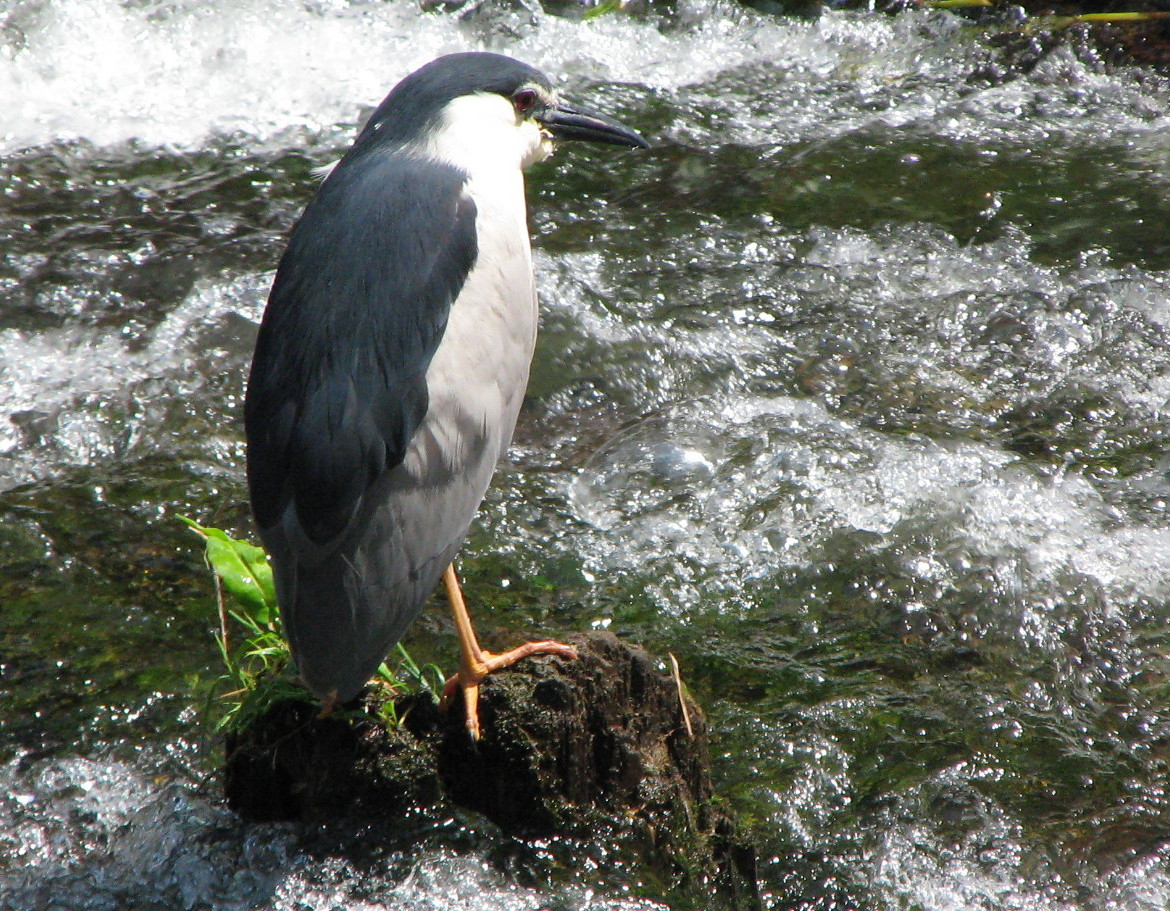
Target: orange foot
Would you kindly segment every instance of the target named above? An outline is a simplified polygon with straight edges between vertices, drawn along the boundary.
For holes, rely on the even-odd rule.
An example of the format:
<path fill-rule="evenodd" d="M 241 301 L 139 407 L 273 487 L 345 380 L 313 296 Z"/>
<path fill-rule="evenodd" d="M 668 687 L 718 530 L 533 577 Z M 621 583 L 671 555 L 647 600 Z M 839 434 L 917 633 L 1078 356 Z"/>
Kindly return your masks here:
<path fill-rule="evenodd" d="M 514 649 L 498 655 L 480 649 L 470 662 L 465 661 L 459 672 L 448 679 L 445 684 L 442 703 L 443 708 L 449 706 L 457 690 L 462 690 L 464 699 L 466 726 L 473 741 L 478 741 L 480 734 L 478 706 L 480 684 L 489 674 L 511 665 L 524 658 L 539 654 L 549 654 L 568 659 L 576 659 L 578 654 L 574 647 L 552 640 L 526 643 Z"/>
<path fill-rule="evenodd" d="M 450 703 L 456 690 L 462 689 L 464 696 L 466 726 L 473 740 L 478 741 L 480 734 L 478 711 L 479 686 L 490 673 L 509 666 L 526 657 L 537 654 L 550 654 L 569 659 L 577 659 L 577 652 L 573 647 L 551 640 L 527 643 L 500 655 L 493 654 L 480 647 L 471 624 L 453 564 L 448 566 L 443 576 L 461 648 L 462 661 L 459 672 L 445 682 L 442 704 L 444 710 Z"/>

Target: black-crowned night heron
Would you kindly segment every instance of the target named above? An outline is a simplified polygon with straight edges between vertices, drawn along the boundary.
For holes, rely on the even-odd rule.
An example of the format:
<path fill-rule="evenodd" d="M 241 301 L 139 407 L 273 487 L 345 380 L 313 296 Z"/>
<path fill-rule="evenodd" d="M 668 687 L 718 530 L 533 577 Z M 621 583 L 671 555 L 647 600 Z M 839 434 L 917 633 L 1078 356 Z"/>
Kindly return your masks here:
<path fill-rule="evenodd" d="M 572 648 L 552 641 L 530 643 L 498 656 L 478 646 L 451 564 L 511 439 L 527 380 L 538 325 L 522 169 L 549 156 L 554 141 L 576 139 L 646 148 L 647 142 L 627 127 L 563 102 L 541 71 L 501 55 L 468 52 L 439 58 L 401 81 L 375 111 L 348 152 L 331 171 L 292 232 L 264 312 L 247 391 L 248 480 L 253 511 L 273 565 L 283 623 L 300 677 L 327 707 L 356 696 L 418 613 L 443 575 L 462 649 L 461 669 L 448 683 L 448 695 L 463 688 L 468 729 L 478 737 L 477 688 L 487 674 L 535 652 L 573 657 Z"/>

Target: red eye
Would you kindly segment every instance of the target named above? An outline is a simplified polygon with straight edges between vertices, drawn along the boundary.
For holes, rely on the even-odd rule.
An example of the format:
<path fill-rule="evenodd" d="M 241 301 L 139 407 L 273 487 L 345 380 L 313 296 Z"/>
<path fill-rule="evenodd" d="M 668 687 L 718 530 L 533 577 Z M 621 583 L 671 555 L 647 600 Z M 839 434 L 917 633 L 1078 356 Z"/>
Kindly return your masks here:
<path fill-rule="evenodd" d="M 534 107 L 537 101 L 537 93 L 531 89 L 521 89 L 512 96 L 512 100 L 516 111 L 521 114 L 527 113 Z"/>

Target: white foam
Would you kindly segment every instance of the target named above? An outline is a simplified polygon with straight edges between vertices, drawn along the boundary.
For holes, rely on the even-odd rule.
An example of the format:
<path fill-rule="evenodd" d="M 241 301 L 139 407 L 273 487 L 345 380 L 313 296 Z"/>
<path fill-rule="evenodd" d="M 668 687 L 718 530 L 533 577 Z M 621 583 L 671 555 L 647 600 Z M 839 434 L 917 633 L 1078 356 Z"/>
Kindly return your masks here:
<path fill-rule="evenodd" d="M 228 319 L 258 322 L 270 276 L 262 275 L 218 282 L 203 282 L 159 324 L 138 331 L 115 334 L 101 327 L 75 325 L 32 333 L 14 329 L 0 330 L 0 490 L 47 477 L 65 466 L 93 464 L 122 457 L 150 436 L 145 445 L 156 446 L 169 402 L 184 401 L 204 384 L 206 376 L 235 359 L 237 375 L 243 376 L 251 336 L 237 329 L 221 330 Z M 233 403 L 220 401 L 218 405 L 232 408 Z M 226 337 L 232 350 L 222 348 Z"/>
<path fill-rule="evenodd" d="M 782 46 L 795 60 L 825 55 L 825 45 L 807 25 L 794 26 L 735 12 L 736 7 L 706 0 L 690 4 L 693 26 L 668 33 L 647 22 L 616 14 L 588 24 L 527 12 L 518 38 L 503 23 L 467 26 L 458 15 L 420 14 L 414 5 L 352 2 L 286 3 L 281 0 L 227 0 L 212 5 L 194 0 L 126 5 L 116 0 L 55 0 L 35 9 L 17 8 L 4 19 L 9 34 L 20 36 L 0 49 L 0 98 L 17 100 L 0 108 L 0 148 L 16 148 L 76 137 L 104 146 L 135 139 L 150 145 L 196 147 L 214 134 L 241 133 L 262 139 L 295 127 L 318 129 L 353 121 L 362 106 L 376 103 L 403 76 L 435 56 L 456 51 L 490 49 L 518 56 L 558 77 L 639 83 L 656 88 L 675 88 L 747 62 L 771 58 Z"/>
<path fill-rule="evenodd" d="M 881 433 L 830 411 L 818 400 L 755 396 L 730 383 L 709 402 L 673 403 L 698 375 L 743 362 L 757 374 L 789 356 L 792 338 L 751 325 L 690 326 L 669 320 L 670 304 L 644 303 L 637 320 L 619 318 L 589 301 L 634 293 L 614 286 L 617 268 L 583 255 L 563 271 L 542 263 L 549 283 L 562 282 L 548 309 L 571 311 L 575 325 L 611 352 L 631 344 L 657 360 L 629 377 L 609 368 L 609 383 L 654 417 L 610 442 L 578 476 L 567 492 L 571 511 L 603 534 L 586 567 L 594 576 L 655 566 L 665 603 L 685 608 L 688 596 L 740 598 L 745 581 L 816 565 L 840 535 L 884 541 L 883 548 L 914 555 L 907 570 L 935 592 L 976 584 L 985 570 L 1021 617 L 1020 636 L 1044 646 L 1058 640 L 1045 606 L 1084 579 L 1121 605 L 1170 596 L 1170 529 L 1120 517 L 1100 486 L 1075 472 L 1048 474 L 992 440 L 932 441 L 924 436 Z M 934 227 L 901 226 L 888 232 L 816 229 L 804 263 L 777 271 L 755 268 L 755 280 L 815 312 L 826 296 L 834 313 L 861 313 L 845 332 L 859 335 L 843 364 L 904 380 L 906 388 L 978 425 L 979 415 L 1000 413 L 1008 402 L 1042 396 L 1036 389 L 1093 389 L 1136 420 L 1156 421 L 1164 411 L 1169 380 L 1162 373 L 1157 327 L 1165 307 L 1163 275 L 1090 263 L 1073 270 L 1032 262 L 1026 237 L 1016 232 L 988 245 L 963 246 Z M 999 311 L 1019 319 L 1030 340 L 1014 349 L 1019 360 L 997 365 L 982 334 Z M 697 451 L 712 468 L 706 476 L 665 477 L 654 471 L 652 454 L 664 445 Z"/>
<path fill-rule="evenodd" d="M 212 4 L 191 0 L 168 3 L 123 4 L 117 0 L 55 0 L 16 24 L 23 32 L 23 46 L 0 55 L 0 97 L 19 101 L 0 107 L 0 141 L 9 149 L 76 137 L 101 145 L 137 139 L 148 144 L 194 147 L 213 134 L 239 132 L 262 137 L 293 127 L 319 128 L 353 119 L 360 104 L 376 103 L 397 79 L 433 56 L 469 47 L 450 20 L 418 15 L 413 6 L 402 4 L 341 4 L 284 3 L 279 0 L 241 0 Z"/>
<path fill-rule="evenodd" d="M 105 146 L 133 140 L 157 146 L 198 147 L 216 134 L 240 134 L 262 140 L 296 128 L 321 129 L 354 122 L 363 106 L 377 103 L 402 76 L 439 54 L 465 50 L 495 50 L 524 59 L 562 80 L 633 83 L 660 91 L 684 91 L 702 105 L 725 109 L 720 130 L 725 139 L 776 138 L 824 127 L 826 119 L 856 125 L 855 105 L 834 106 L 819 96 L 825 86 L 862 99 L 894 78 L 926 68 L 934 78 L 954 81 L 954 61 L 940 68 L 939 61 L 960 56 L 949 27 L 922 28 L 922 20 L 826 14 L 817 23 L 761 16 L 725 0 L 685 0 L 678 5 L 677 25 L 666 30 L 655 21 L 616 14 L 585 23 L 529 10 L 511 13 L 480 12 L 468 23 L 458 14 L 421 14 L 413 4 L 346 2 L 285 3 L 280 0 L 179 0 L 128 4 L 113 0 L 52 0 L 40 5 L 19 5 L 1 17 L 0 53 L 0 151 L 74 138 Z M 789 98 L 750 113 L 741 93 L 690 91 L 723 73 L 737 73 L 756 66 L 784 68 L 794 74 L 793 88 L 809 102 L 792 104 Z M 902 123 L 933 111 L 939 102 L 928 93 L 916 92 L 882 116 Z M 680 121 L 674 131 L 692 134 L 695 125 Z M 949 42 L 950 58 L 939 52 Z"/>

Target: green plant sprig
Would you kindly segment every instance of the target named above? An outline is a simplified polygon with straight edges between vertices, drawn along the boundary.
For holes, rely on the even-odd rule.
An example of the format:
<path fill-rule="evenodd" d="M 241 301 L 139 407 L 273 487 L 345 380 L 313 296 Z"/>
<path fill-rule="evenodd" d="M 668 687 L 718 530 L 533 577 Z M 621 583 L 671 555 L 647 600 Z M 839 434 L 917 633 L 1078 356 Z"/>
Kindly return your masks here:
<path fill-rule="evenodd" d="M 292 658 L 282 628 L 271 567 L 264 548 L 232 537 L 221 529 L 204 526 L 181 515 L 179 519 L 204 540 L 205 559 L 215 581 L 219 627 L 215 637 L 225 671 L 209 690 L 205 712 L 217 734 L 242 729 L 278 702 L 292 698 L 311 701 L 312 696 L 292 674 Z M 436 664 L 419 665 L 399 642 L 396 649 L 400 665 L 397 672 L 382 662 L 372 683 L 380 690 L 376 713 L 382 723 L 391 729 L 401 724 L 396 702 L 401 696 L 426 690 L 436 699 L 443 689 L 444 676 Z M 229 627 L 237 630 L 236 636 L 229 636 Z"/>

